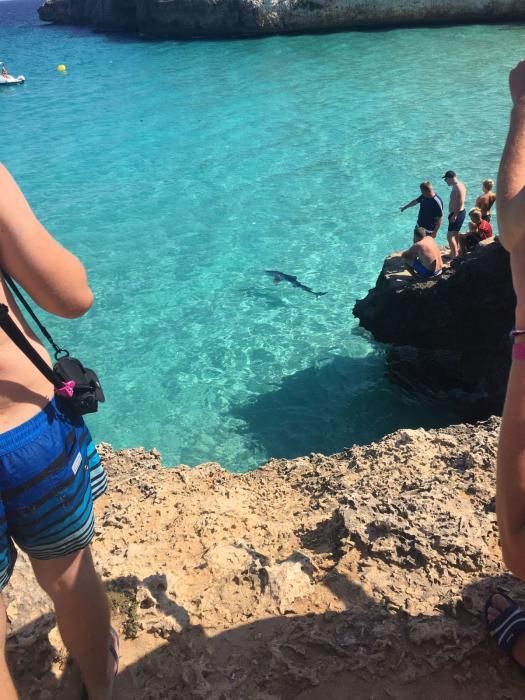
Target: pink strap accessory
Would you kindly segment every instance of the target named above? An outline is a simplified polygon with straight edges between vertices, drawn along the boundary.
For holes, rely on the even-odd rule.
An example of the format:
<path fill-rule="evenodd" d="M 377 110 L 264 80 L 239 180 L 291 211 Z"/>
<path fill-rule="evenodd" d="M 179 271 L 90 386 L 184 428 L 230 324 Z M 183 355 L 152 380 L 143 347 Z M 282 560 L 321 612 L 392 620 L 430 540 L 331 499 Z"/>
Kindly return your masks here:
<path fill-rule="evenodd" d="M 69 380 L 71 381 L 64 382 L 60 388 L 55 389 L 55 393 L 60 396 L 64 396 L 70 398 L 73 396 L 74 390 L 76 383 L 74 380 Z"/>
<path fill-rule="evenodd" d="M 520 361 L 525 361 L 525 343 L 516 343 L 513 345 L 512 356 L 513 360 Z"/>

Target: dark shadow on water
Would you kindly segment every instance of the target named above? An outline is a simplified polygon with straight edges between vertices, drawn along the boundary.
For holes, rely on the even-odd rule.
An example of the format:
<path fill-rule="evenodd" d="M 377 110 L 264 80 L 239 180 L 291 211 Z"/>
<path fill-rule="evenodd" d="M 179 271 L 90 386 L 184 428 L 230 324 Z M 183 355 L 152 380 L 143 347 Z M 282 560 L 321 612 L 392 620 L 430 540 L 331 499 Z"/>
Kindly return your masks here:
<path fill-rule="evenodd" d="M 467 20 L 452 23 L 445 21 L 438 21 L 426 24 L 416 24 L 408 23 L 376 25 L 358 27 L 352 26 L 341 26 L 333 28 L 284 32 L 274 32 L 266 34 L 252 35 L 248 34 L 233 36 L 232 35 L 173 37 L 143 35 L 138 32 L 117 30 L 109 28 L 97 28 L 79 25 L 65 25 L 46 23 L 42 23 L 42 26 L 55 27 L 59 29 L 72 28 L 104 35 L 110 42 L 123 44 L 132 43 L 151 43 L 168 42 L 191 43 L 195 42 L 204 43 L 248 41 L 253 42 L 277 37 L 288 38 L 307 36 L 320 36 L 336 34 L 347 34 L 386 33 L 400 30 L 421 29 L 453 29 L 459 27 L 468 27 L 474 25 L 503 25 L 500 29 L 512 29 L 512 25 L 507 25 L 502 21 L 493 21 L 489 19 L 485 21 L 472 22 Z M 522 27 L 525 23 L 517 21 L 515 26 Z"/>
<path fill-rule="evenodd" d="M 268 457 L 292 458 L 315 452 L 331 454 L 351 445 L 368 443 L 400 428 L 436 428 L 459 422 L 461 417 L 456 411 L 452 400 L 437 401 L 409 394 L 402 389 L 389 383 L 385 376 L 384 354 L 377 352 L 362 358 L 334 356 L 324 362 L 283 378 L 279 387 L 258 396 L 252 401 L 234 406 L 229 413 L 246 423 L 245 431 L 266 451 Z"/>

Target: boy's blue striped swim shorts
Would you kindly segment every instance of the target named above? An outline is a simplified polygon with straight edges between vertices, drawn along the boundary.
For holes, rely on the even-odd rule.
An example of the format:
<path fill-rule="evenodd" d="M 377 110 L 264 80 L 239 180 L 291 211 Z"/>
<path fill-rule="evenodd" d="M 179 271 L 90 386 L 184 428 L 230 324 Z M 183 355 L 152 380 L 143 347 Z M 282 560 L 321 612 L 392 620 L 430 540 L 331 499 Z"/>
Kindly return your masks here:
<path fill-rule="evenodd" d="M 94 520 L 93 501 L 107 489 L 106 476 L 89 432 L 82 418 L 70 416 L 61 411 L 53 400 L 40 412 L 22 425 L 0 434 L 0 591 L 9 580 L 16 558 L 14 543 L 33 558 L 52 559 L 66 556 L 87 546 L 94 536 Z"/>

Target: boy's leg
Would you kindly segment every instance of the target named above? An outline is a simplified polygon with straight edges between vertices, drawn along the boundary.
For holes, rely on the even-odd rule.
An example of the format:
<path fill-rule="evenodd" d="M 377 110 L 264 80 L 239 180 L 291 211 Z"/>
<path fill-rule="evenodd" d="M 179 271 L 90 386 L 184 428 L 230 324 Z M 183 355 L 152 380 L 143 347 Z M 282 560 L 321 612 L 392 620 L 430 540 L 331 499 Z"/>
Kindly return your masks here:
<path fill-rule="evenodd" d="M 109 651 L 110 645 L 110 614 L 107 598 L 101 581 L 95 570 L 89 546 L 61 559 L 42 560 L 30 558 L 38 582 L 51 598 L 54 604 L 59 628 L 64 644 L 79 667 L 90 700 L 109 700 L 112 695 L 112 689 L 115 672 L 115 662 Z"/>
<path fill-rule="evenodd" d="M 467 235 L 465 234 L 458 234 L 457 237 L 458 248 L 458 252 L 459 256 L 463 256 L 466 254 L 467 250 L 466 245 L 466 241 Z"/>
<path fill-rule="evenodd" d="M 5 653 L 5 646 L 7 630 L 7 621 L 5 605 L 2 597 L 0 595 L 0 681 L 0 695 L 3 700 L 18 700 L 18 696 L 15 689 L 7 664 Z"/>
<path fill-rule="evenodd" d="M 447 234 L 447 238 L 449 245 L 451 253 L 451 257 L 456 258 L 459 253 L 458 235 L 459 235 L 457 231 L 449 231 Z"/>

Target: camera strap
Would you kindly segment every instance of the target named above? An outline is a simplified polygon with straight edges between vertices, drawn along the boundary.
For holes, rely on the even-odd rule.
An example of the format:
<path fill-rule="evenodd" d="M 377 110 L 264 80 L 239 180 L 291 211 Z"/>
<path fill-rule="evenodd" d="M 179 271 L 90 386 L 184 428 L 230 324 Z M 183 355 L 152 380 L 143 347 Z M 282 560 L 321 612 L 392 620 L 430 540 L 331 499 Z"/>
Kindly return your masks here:
<path fill-rule="evenodd" d="M 98 411 L 98 403 L 106 400 L 99 380 L 95 372 L 81 363 L 78 359 L 71 357 L 67 350 L 58 346 L 44 326 L 39 320 L 11 277 L 3 272 L 4 279 L 35 322 L 42 333 L 54 349 L 56 362 L 52 368 L 47 363 L 30 343 L 9 313 L 9 309 L 6 304 L 0 303 L 0 326 L 10 338 L 35 366 L 54 386 L 56 397 L 66 402 L 67 409 L 77 416 Z"/>
<path fill-rule="evenodd" d="M 55 352 L 55 359 L 58 360 L 60 355 L 69 355 L 68 351 L 60 347 L 56 344 L 48 331 L 40 321 L 27 301 L 24 297 L 11 277 L 3 270 L 3 275 L 5 280 L 11 289 L 33 319 L 44 336 L 52 346 Z"/>
<path fill-rule="evenodd" d="M 29 342 L 20 329 L 10 316 L 8 307 L 4 304 L 0 304 L 0 326 L 3 330 L 44 376 L 59 390 L 62 386 L 62 381 L 58 378 L 53 370 Z M 24 306 L 36 323 L 43 334 L 54 348 L 56 359 L 61 353 L 70 354 L 65 350 L 58 347 L 47 330 L 39 320 L 31 308 L 10 276 L 4 272 L 3 274 L 7 283 Z"/>
<path fill-rule="evenodd" d="M 60 387 L 61 383 L 55 375 L 52 369 L 36 351 L 23 334 L 19 328 L 10 316 L 8 307 L 4 304 L 0 302 L 0 326 L 11 339 L 36 367 L 56 388 Z"/>

